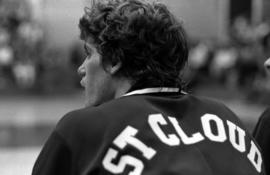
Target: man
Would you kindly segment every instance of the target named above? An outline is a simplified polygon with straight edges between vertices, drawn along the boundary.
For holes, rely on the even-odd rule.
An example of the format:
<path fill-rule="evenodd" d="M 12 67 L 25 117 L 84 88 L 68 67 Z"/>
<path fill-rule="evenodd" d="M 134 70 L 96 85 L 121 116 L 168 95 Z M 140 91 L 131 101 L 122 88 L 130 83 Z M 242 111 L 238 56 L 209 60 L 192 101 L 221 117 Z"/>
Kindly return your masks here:
<path fill-rule="evenodd" d="M 265 110 L 265 111 L 261 116 L 256 126 L 253 134 L 258 143 L 262 150 L 262 156 L 264 159 L 265 165 L 265 169 L 267 174 L 270 174 L 270 108 L 269 108 Z M 270 58 L 268 58 L 265 63 L 264 65 L 268 75 L 270 72 Z"/>
<path fill-rule="evenodd" d="M 185 34 L 181 25 L 164 5 L 158 2 L 150 2 L 142 0 L 108 0 L 104 1 L 93 1 L 91 8 L 86 10 L 80 21 L 81 37 L 85 42 L 86 59 L 78 70 L 82 77 L 81 84 L 85 88 L 86 100 L 86 107 L 69 113 L 60 121 L 45 145 L 36 162 L 33 171 L 33 175 L 52 175 L 56 174 L 71 175 L 90 175 L 105 174 L 134 175 L 172 175 L 176 174 L 195 175 L 211 175 L 215 174 L 222 175 L 252 175 L 263 174 L 263 164 L 261 155 L 255 143 L 237 117 L 224 105 L 208 99 L 198 98 L 182 92 L 181 79 L 179 75 L 187 60 L 188 50 Z"/>

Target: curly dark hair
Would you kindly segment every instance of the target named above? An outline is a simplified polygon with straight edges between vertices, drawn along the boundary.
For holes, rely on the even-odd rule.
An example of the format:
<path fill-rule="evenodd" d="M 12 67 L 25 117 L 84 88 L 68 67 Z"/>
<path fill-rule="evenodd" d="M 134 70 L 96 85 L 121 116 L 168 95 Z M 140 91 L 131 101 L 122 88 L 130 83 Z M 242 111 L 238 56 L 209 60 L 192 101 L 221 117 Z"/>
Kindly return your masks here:
<path fill-rule="evenodd" d="M 126 77 L 134 81 L 136 87 L 155 87 L 159 86 L 176 87 L 181 87 L 182 83 L 180 73 L 187 61 L 188 55 L 188 49 L 186 35 L 181 23 L 175 18 L 165 5 L 159 2 L 149 2 L 145 0 L 93 0 L 90 8 L 85 8 L 85 14 L 80 20 L 79 25 L 81 32 L 80 39 L 85 40 L 90 36 L 98 51 L 102 56 L 102 63 L 109 62 L 113 64 L 119 61 L 123 64 L 119 71 L 119 75 Z"/>

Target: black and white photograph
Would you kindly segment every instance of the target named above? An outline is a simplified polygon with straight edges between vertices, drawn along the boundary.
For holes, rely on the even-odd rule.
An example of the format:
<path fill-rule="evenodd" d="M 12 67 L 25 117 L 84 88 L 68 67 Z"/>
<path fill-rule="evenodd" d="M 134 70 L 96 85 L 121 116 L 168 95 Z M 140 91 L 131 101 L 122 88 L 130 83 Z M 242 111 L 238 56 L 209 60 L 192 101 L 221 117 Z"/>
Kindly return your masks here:
<path fill-rule="evenodd" d="M 270 0 L 0 0 L 0 175 L 265 175 L 270 174 Z"/>

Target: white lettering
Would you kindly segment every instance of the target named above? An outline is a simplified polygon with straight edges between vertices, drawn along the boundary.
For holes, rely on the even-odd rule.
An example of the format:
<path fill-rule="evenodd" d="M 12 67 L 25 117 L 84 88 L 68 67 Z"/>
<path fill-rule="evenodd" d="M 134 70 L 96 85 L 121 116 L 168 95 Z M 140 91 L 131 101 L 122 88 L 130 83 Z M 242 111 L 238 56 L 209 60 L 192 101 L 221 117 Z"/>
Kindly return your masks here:
<path fill-rule="evenodd" d="M 142 142 L 139 139 L 135 138 L 136 133 L 137 135 L 138 130 L 130 126 L 127 126 L 117 137 L 113 142 L 115 145 L 122 149 L 124 148 L 129 144 L 141 151 L 144 157 L 148 159 L 151 159 L 156 153 L 156 151 L 150 147 L 148 147 Z"/>
<path fill-rule="evenodd" d="M 237 126 L 233 123 L 227 120 L 227 124 L 229 129 L 229 137 L 230 141 L 234 148 L 241 152 L 245 152 L 246 150 L 245 139 L 245 135 L 246 135 L 244 130 Z M 238 142 L 240 143 L 237 143 L 236 138 L 236 130 L 238 134 Z"/>
<path fill-rule="evenodd" d="M 241 153 L 246 152 L 247 154 L 246 135 L 246 131 L 230 121 L 226 120 L 228 128 L 228 134 L 226 132 L 223 120 L 216 115 L 212 114 L 206 114 L 201 117 L 201 122 L 204 134 L 199 132 L 191 133 L 186 133 L 180 125 L 183 125 L 178 122 L 177 118 L 173 117 L 168 117 L 167 119 L 161 114 L 153 114 L 148 116 L 148 123 L 153 131 L 161 141 L 167 145 L 172 146 L 176 146 L 180 145 L 180 140 L 182 140 L 184 145 L 189 145 L 197 143 L 202 141 L 206 138 L 212 141 L 217 142 L 225 142 L 228 137 L 232 146 Z M 137 158 L 126 154 L 122 155 L 116 150 L 112 148 L 109 148 L 102 162 L 104 168 L 114 174 L 118 174 L 123 173 L 126 167 L 130 166 L 135 168 L 127 175 L 141 175 L 144 168 L 143 162 Z M 154 157 L 157 152 L 151 147 L 149 147 L 140 140 L 135 137 L 138 132 L 138 130 L 130 126 L 128 126 L 114 139 L 113 144 L 122 150 L 128 145 L 133 147 L 142 153 L 142 154 L 146 159 L 150 160 Z M 258 172 L 261 172 L 262 166 L 262 157 L 260 152 L 255 143 L 251 140 L 250 149 L 247 157 Z M 162 128 L 162 126 L 167 127 L 172 127 L 175 129 L 175 133 L 167 134 L 169 133 L 164 132 L 165 128 Z"/>
<path fill-rule="evenodd" d="M 206 114 L 201 117 L 202 125 L 203 129 L 205 134 L 210 140 L 218 142 L 223 142 L 227 139 L 226 136 L 225 130 L 223 122 L 218 116 L 211 114 Z M 216 124 L 217 130 L 217 135 L 214 134 L 212 129 L 213 129 L 210 124 L 211 120 L 212 121 Z"/>
<path fill-rule="evenodd" d="M 166 135 L 162 130 L 160 127 L 160 125 L 167 125 L 167 123 L 163 116 L 160 114 L 151 114 L 153 115 L 149 115 L 148 122 L 150 126 L 154 132 L 162 142 L 170 146 L 176 146 L 180 144 L 180 139 L 174 134 L 170 134 Z"/>
<path fill-rule="evenodd" d="M 131 156 L 127 155 L 121 157 L 118 164 L 115 164 L 111 162 L 117 157 L 118 151 L 114 150 L 115 149 L 110 148 L 105 156 L 102 163 L 105 169 L 115 174 L 118 174 L 123 173 L 126 166 L 129 165 L 134 167 L 134 170 L 129 173 L 128 175 L 141 175 L 142 172 L 144 168 L 144 164 L 139 160 Z"/>
<path fill-rule="evenodd" d="M 201 133 L 198 132 L 191 135 L 193 136 L 189 137 L 188 137 L 184 131 L 183 131 L 178 122 L 175 118 L 171 117 L 169 117 L 169 119 L 173 125 L 177 132 L 184 144 L 188 144 L 187 145 L 196 143 L 201 141 L 205 139 L 204 138 Z"/>
<path fill-rule="evenodd" d="M 257 171 L 260 172 L 261 172 L 262 161 L 262 157 L 260 152 L 253 141 L 251 141 L 251 146 L 250 151 L 247 157 L 248 157 L 248 158 L 254 166 Z M 257 161 L 255 160 L 256 158 L 256 154 L 257 156 Z"/>

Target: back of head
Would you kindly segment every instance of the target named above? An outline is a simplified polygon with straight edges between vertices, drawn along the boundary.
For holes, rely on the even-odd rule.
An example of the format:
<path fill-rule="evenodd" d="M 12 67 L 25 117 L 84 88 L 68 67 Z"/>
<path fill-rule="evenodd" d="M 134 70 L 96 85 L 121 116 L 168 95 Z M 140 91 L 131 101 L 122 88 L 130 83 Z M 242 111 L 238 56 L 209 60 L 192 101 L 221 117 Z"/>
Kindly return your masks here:
<path fill-rule="evenodd" d="M 103 64 L 107 62 L 114 64 L 120 61 L 122 65 L 118 73 L 118 75 L 129 79 L 133 81 L 136 87 L 153 87 L 160 86 L 181 87 L 181 80 L 180 73 L 186 63 L 188 55 L 188 50 L 185 32 L 182 26 L 167 8 L 164 4 L 157 2 L 151 2 L 144 0 L 93 0 L 90 8 L 86 8 L 84 16 L 80 20 L 79 26 L 81 30 L 81 39 L 85 40 L 90 37 L 93 43 L 102 57 Z"/>

